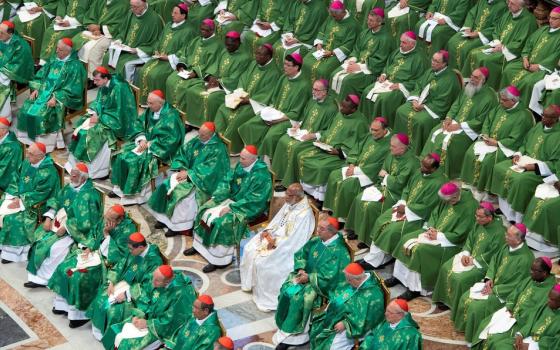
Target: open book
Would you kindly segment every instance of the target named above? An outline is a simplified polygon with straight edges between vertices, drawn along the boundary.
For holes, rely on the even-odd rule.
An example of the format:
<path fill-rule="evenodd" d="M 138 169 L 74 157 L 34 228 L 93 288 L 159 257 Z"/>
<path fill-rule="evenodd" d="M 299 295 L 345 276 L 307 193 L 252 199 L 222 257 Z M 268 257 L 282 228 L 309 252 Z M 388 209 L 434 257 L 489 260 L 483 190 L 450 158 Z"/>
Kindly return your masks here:
<path fill-rule="evenodd" d="M 114 304 L 116 301 L 117 296 L 118 296 L 124 293 L 125 294 L 125 298 L 128 302 L 129 301 L 131 300 L 130 289 L 130 285 L 125 281 L 119 281 L 114 287 L 113 293 L 107 297 L 110 304 Z"/>
<path fill-rule="evenodd" d="M 305 135 L 308 134 L 308 131 L 304 129 L 300 129 L 288 128 L 287 131 L 288 136 L 289 136 L 299 141 L 305 141 L 301 138 Z"/>
<path fill-rule="evenodd" d="M 521 156 L 516 164 L 512 165 L 510 169 L 516 172 L 521 173 L 527 170 L 523 167 L 530 164 L 536 164 L 538 161 L 536 159 L 526 156 Z"/>
<path fill-rule="evenodd" d="M 263 108 L 260 112 L 261 119 L 265 121 L 275 121 L 283 118 L 284 114 L 280 111 L 272 107 L 267 106 Z"/>
<path fill-rule="evenodd" d="M 31 21 L 39 17 L 43 12 L 41 11 L 33 14 L 29 12 L 29 10 L 39 6 L 34 2 L 26 2 L 17 12 L 17 14 L 21 22 L 24 23 Z"/>
<path fill-rule="evenodd" d="M 238 88 L 231 93 L 226 95 L 225 98 L 225 105 L 227 108 L 234 109 L 238 107 L 242 100 L 242 98 L 245 98 L 249 96 L 247 92 L 245 92 L 242 88 Z"/>
<path fill-rule="evenodd" d="M 84 254 L 78 254 L 77 257 L 77 263 L 75 268 L 78 269 L 84 269 L 89 267 L 93 267 L 97 266 L 101 264 L 101 260 L 98 252 L 92 252 L 86 255 Z"/>

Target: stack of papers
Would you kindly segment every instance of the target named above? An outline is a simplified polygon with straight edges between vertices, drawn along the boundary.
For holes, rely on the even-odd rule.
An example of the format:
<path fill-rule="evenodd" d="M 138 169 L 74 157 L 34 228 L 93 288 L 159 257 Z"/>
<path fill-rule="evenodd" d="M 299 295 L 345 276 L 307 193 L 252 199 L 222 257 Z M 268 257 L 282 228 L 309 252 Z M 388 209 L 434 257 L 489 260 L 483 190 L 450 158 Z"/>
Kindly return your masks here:
<path fill-rule="evenodd" d="M 55 20 L 53 27 L 54 31 L 61 31 L 79 28 L 80 24 L 75 18 L 66 15 L 61 21 L 57 21 Z M 69 21 L 69 26 L 62 26 L 59 24 L 65 21 Z"/>
<path fill-rule="evenodd" d="M 374 85 L 373 89 L 370 90 L 366 96 L 369 99 L 375 102 L 377 95 L 382 93 L 391 92 L 390 86 L 394 83 L 388 80 L 386 80 L 383 82 L 376 81 L 375 85 Z"/>
<path fill-rule="evenodd" d="M 521 173 L 527 170 L 523 167 L 530 164 L 536 164 L 538 161 L 536 159 L 526 156 L 521 156 L 518 162 L 510 167 L 510 169 L 516 172 Z"/>
<path fill-rule="evenodd" d="M 42 13 L 43 12 L 39 12 L 32 14 L 28 11 L 34 8 L 39 6 L 34 2 L 26 2 L 17 12 L 17 14 L 21 22 L 24 23 L 31 21 L 39 17 Z"/>
<path fill-rule="evenodd" d="M 249 29 L 253 32 L 257 34 L 261 37 L 266 37 L 273 33 L 272 29 L 262 29 L 259 25 L 255 24 L 253 24 L 253 26 Z"/>
<path fill-rule="evenodd" d="M 301 138 L 305 135 L 308 134 L 308 131 L 304 129 L 300 129 L 288 128 L 287 131 L 288 136 L 289 136 L 299 141 L 305 141 Z"/>
<path fill-rule="evenodd" d="M 380 201 L 383 197 L 383 194 L 374 186 L 370 186 L 363 191 L 361 199 L 363 201 L 370 202 L 374 201 L 376 202 Z"/>
<path fill-rule="evenodd" d="M 280 119 L 284 117 L 284 114 L 281 112 L 272 107 L 264 107 L 260 112 L 261 119 L 265 121 L 275 121 Z"/>
<path fill-rule="evenodd" d="M 488 299 L 488 295 L 484 295 L 481 293 L 485 286 L 485 282 L 478 282 L 473 285 L 470 289 L 469 296 L 471 299 L 480 300 L 484 300 Z"/>
<path fill-rule="evenodd" d="M 285 33 L 281 35 L 281 40 L 283 48 L 286 50 L 297 47 L 301 45 L 301 43 L 297 42 L 293 44 L 289 45 L 287 44 L 287 40 L 289 40 L 293 39 L 293 35 L 289 33 Z"/>
<path fill-rule="evenodd" d="M 331 146 L 327 144 L 318 141 L 314 141 L 316 142 L 313 142 L 313 145 L 318 148 L 327 152 L 329 152 L 333 150 L 334 148 Z"/>
<path fill-rule="evenodd" d="M 241 88 L 235 90 L 231 93 L 226 95 L 225 98 L 225 105 L 227 108 L 234 109 L 238 107 L 242 99 L 248 97 L 248 93 L 246 92 Z"/>

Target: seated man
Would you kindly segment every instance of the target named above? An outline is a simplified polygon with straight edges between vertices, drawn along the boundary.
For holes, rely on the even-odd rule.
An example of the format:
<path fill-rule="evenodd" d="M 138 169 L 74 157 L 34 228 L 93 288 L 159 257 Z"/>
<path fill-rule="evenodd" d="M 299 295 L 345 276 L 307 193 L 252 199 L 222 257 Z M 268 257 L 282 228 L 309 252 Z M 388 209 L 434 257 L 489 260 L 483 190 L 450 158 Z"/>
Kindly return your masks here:
<path fill-rule="evenodd" d="M 45 206 L 46 211 L 43 215 L 45 219 L 43 225 L 37 228 L 34 234 L 35 240 L 32 244 L 29 252 L 27 265 L 28 279 L 24 286 L 28 288 L 45 287 L 58 266 L 66 257 L 72 245 L 77 244 L 78 248 L 93 247 L 92 227 L 102 218 L 102 200 L 100 192 L 95 189 L 92 181 L 88 176 L 88 167 L 83 163 L 79 163 L 70 171 L 70 183 L 60 190 L 56 196 L 49 199 Z"/>
<path fill-rule="evenodd" d="M 252 289 L 253 300 L 259 310 L 271 311 L 276 309 L 278 302 L 278 296 L 282 283 L 293 269 L 293 254 L 303 247 L 315 230 L 315 217 L 303 190 L 299 183 L 291 184 L 285 193 L 285 203 L 265 228 L 254 236 L 244 247 L 240 265 L 241 288 L 249 293 Z"/>
<path fill-rule="evenodd" d="M 136 231 L 135 225 L 125 213 L 124 208 L 119 205 L 114 205 L 105 212 L 104 219 L 99 221 L 92 228 L 90 238 L 87 242 L 81 242 L 81 249 L 76 246 L 73 250 L 57 268 L 53 275 L 49 280 L 48 287 L 56 294 L 53 301 L 53 313 L 67 315 L 70 329 L 79 327 L 89 321 L 86 315 L 86 311 L 96 295 L 98 289 L 103 283 L 103 271 L 106 266 L 110 270 L 118 261 L 127 259 L 129 253 L 127 245 L 129 236 Z"/>
<path fill-rule="evenodd" d="M 544 108 L 552 104 L 560 105 L 560 87 L 553 83 L 550 84 L 560 78 L 560 72 L 556 70 L 553 73 L 545 75 L 544 79 L 541 80 L 535 83 L 531 92 L 530 101 L 528 105 L 529 109 L 530 109 L 538 115 L 542 116 Z"/>
<path fill-rule="evenodd" d="M 497 105 L 497 98 L 496 93 L 492 88 L 485 84 L 489 73 L 485 66 L 474 70 L 462 93 L 454 101 L 441 124 L 434 127 L 427 139 L 421 153 L 423 155 L 434 152 L 441 154 L 441 165 L 444 173 L 451 179 L 459 178 L 463 162 L 465 151 L 479 135 L 483 122 L 491 109 Z"/>
<path fill-rule="evenodd" d="M 421 18 L 421 14 L 425 14 L 429 5 L 431 4 L 431 0 L 400 0 L 394 3 L 390 3 L 390 7 L 387 8 L 388 22 L 388 27 L 390 28 L 392 37 L 396 41 L 397 45 L 401 36 L 405 31 L 410 31 L 414 29 L 416 24 Z"/>
<path fill-rule="evenodd" d="M 394 299 L 387 307 L 385 313 L 385 320 L 375 328 L 368 334 L 360 345 L 359 350 L 392 350 L 396 349 L 417 350 L 422 350 L 422 338 L 418 324 L 414 321 L 409 312 L 408 303 L 402 299 Z"/>
<path fill-rule="evenodd" d="M 560 115 L 560 105 L 551 105 L 544 110 L 542 121 L 536 124 L 524 137 L 524 143 L 513 156 L 512 160 L 507 159 L 494 166 L 490 191 L 498 196 L 499 205 L 502 212 L 509 221 L 522 221 L 526 208 L 538 185 L 553 178 L 556 171 L 560 169 L 560 124 L 558 123 Z"/>
<path fill-rule="evenodd" d="M 502 307 L 507 299 L 520 283 L 525 279 L 534 259 L 533 254 L 525 243 L 526 228 L 524 224 L 518 223 L 509 227 L 505 236 L 506 244 L 493 256 L 483 281 L 475 284 L 461 296 L 456 311 L 452 320 L 456 330 L 464 332 L 466 341 L 472 343 L 475 332 L 483 319 Z"/>
<path fill-rule="evenodd" d="M 267 208 L 272 189 L 272 180 L 266 165 L 257 155 L 257 147 L 248 144 L 241 153 L 239 162 L 234 169 L 229 171 L 225 178 L 219 183 L 210 200 L 201 207 L 195 221 L 195 228 L 193 246 L 185 251 L 185 255 L 195 255 L 198 251 L 209 263 L 203 268 L 203 272 L 208 273 L 212 272 L 219 268 L 226 268 L 232 261 L 234 248 L 248 232 L 247 223 L 261 215 Z"/>
<path fill-rule="evenodd" d="M 349 350 L 354 348 L 354 340 L 362 338 L 383 321 L 384 295 L 377 277 L 367 272 L 357 263 L 350 263 L 344 270 L 346 283 L 333 292 L 327 305 L 326 310 L 314 316 L 310 334 L 311 338 L 311 348 L 316 349 L 326 349 Z"/>
<path fill-rule="evenodd" d="M 558 196 L 560 189 L 559 173 L 557 170 L 555 175 L 544 183 L 538 186 L 526 209 L 526 215 L 524 215 L 524 221 L 527 226 L 527 243 L 529 247 L 538 251 L 550 253 L 557 253 L 560 245 L 560 236 L 558 233 L 558 227 L 560 227 L 560 216 L 556 214 L 560 211 L 560 197 Z"/>
<path fill-rule="evenodd" d="M 106 274 L 107 279 L 98 290 L 96 296 L 86 312 L 86 317 L 92 320 L 92 333 L 97 340 L 101 340 L 107 329 L 112 325 L 121 322 L 131 315 L 132 302 L 140 298 L 142 293 L 142 285 L 150 282 L 150 275 L 162 262 L 161 253 L 157 245 L 149 244 L 141 233 L 136 232 L 128 236 L 128 248 L 129 254 L 115 264 Z"/>
<path fill-rule="evenodd" d="M 486 274 L 490 262 L 493 256 L 496 255 L 504 244 L 504 236 L 505 230 L 501 218 L 495 214 L 495 210 L 491 202 L 482 201 L 475 213 L 476 224 L 469 233 L 461 251 L 445 262 L 440 269 L 432 298 L 440 310 L 451 309 L 451 317 L 455 318 L 460 297 L 475 283 L 483 279 Z"/>
<path fill-rule="evenodd" d="M 76 110 L 80 109 L 86 101 L 83 101 L 84 88 L 86 72 L 72 47 L 72 41 L 68 38 L 64 38 L 57 42 L 56 55 L 52 56 L 46 64 L 38 71 L 33 80 L 29 82 L 31 93 L 29 97 L 18 112 L 17 137 L 24 144 L 31 144 L 34 140 L 45 144 L 49 153 L 56 148 L 64 148 L 64 142 L 61 131 L 64 126 L 64 119 L 69 109 Z"/>
<path fill-rule="evenodd" d="M 148 210 L 158 221 L 155 227 L 157 229 L 167 227 L 166 237 L 171 237 L 179 234 L 183 231 L 192 231 L 194 220 L 198 211 L 198 204 L 206 202 L 215 190 L 218 184 L 225 176 L 231 167 L 226 146 L 215 131 L 215 125 L 211 122 L 205 122 L 198 131 L 198 136 L 191 139 L 180 148 L 173 159 L 169 169 L 175 173 L 158 186 L 148 202 Z"/>
<path fill-rule="evenodd" d="M 388 127 L 386 118 L 381 117 L 377 117 L 370 124 L 370 133 L 363 137 L 356 146 L 351 149 L 346 160 L 345 166 L 341 169 L 337 168 L 330 173 L 327 184 L 325 197 L 323 206 L 323 210 L 331 210 L 334 217 L 341 219 L 345 221 L 348 215 L 348 212 L 353 199 L 364 187 L 372 183 L 376 179 L 378 174 L 389 151 L 389 146 L 392 135 Z M 357 237 L 364 243 L 366 237 Z"/>
<path fill-rule="evenodd" d="M 19 34 L 15 33 L 14 24 L 7 20 L 0 23 L 0 45 L 3 54 L 0 58 L 0 116 L 5 116 L 10 122 L 12 119 L 11 104 L 12 89 L 14 89 L 16 83 L 25 84 L 32 79 L 34 71 L 34 63 L 29 46 L 23 38 Z M 6 1 L 5 4 L 10 4 Z"/>
<path fill-rule="evenodd" d="M 309 333 L 311 311 L 321 306 L 322 302 L 328 299 L 334 291 L 344 283 L 343 268 L 350 263 L 350 256 L 342 234 L 338 233 L 339 223 L 335 218 L 323 216 L 318 222 L 317 235 L 307 242 L 294 256 L 294 268 L 281 287 L 275 319 L 278 330 L 274 335 L 272 341 L 280 349 L 286 349 L 290 346 L 304 344 L 310 340 Z"/>
<path fill-rule="evenodd" d="M 434 288 L 442 260 L 446 261 L 459 252 L 475 222 L 473 215 L 478 205 L 468 190 L 461 190 L 459 186 L 452 182 L 448 182 L 441 187 L 438 194 L 441 200 L 439 204 L 434 208 L 426 225 L 419 230 L 404 234 L 392 253 L 396 260 L 392 278 L 386 281 L 386 286 L 391 287 L 400 281 L 408 289 L 399 297 L 409 301 L 421 295 L 426 295 Z"/>
<path fill-rule="evenodd" d="M 222 334 L 221 325 L 217 313 L 214 308 L 214 302 L 211 296 L 203 294 L 199 296 L 192 304 L 192 315 L 172 336 L 168 337 L 164 343 L 166 348 L 174 350 L 188 350 L 192 349 L 209 350 L 215 350 L 214 344 Z"/>
<path fill-rule="evenodd" d="M 10 184 L 5 192 L 4 201 L 8 201 L 7 210 L 0 213 L 2 220 L 0 233 L 1 263 L 27 261 L 28 252 L 31 244 L 35 241 L 33 235 L 39 216 L 38 212 L 47 200 L 56 196 L 60 188 L 60 179 L 53 160 L 46 152 L 46 146 L 41 143 L 34 143 L 26 150 L 26 159 L 22 162 L 20 173 L 14 173 Z"/>
<path fill-rule="evenodd" d="M 14 133 L 9 130 L 11 124 L 8 118 L 0 117 L 0 192 L 4 193 L 7 189 L 11 180 L 18 172 L 22 163 L 23 150 Z"/>
<path fill-rule="evenodd" d="M 131 127 L 132 130 L 130 134 L 134 138 L 134 142 L 129 142 L 122 147 L 121 152 L 113 159 L 111 167 L 111 183 L 115 186 L 108 196 L 112 198 L 120 197 L 122 205 L 141 204 L 147 201 L 151 193 L 150 181 L 157 176 L 157 170 L 160 162 L 169 163 L 183 143 L 185 133 L 184 124 L 175 108 L 165 101 L 164 94 L 159 90 L 154 90 L 148 97 L 148 108 L 135 121 Z"/>
<path fill-rule="evenodd" d="M 13 19 L 16 30 L 20 35 L 25 35 L 35 39 L 31 52 L 34 52 L 33 59 L 38 60 L 44 33 L 46 29 L 55 16 L 59 3 L 55 1 L 38 0 L 37 2 L 30 3 L 26 6 L 21 6 L 23 1 L 11 0 L 11 2 L 16 3 L 15 9 L 21 11 L 21 15 L 16 11 L 17 16 Z M 33 19 L 23 22 L 22 19 L 23 15 L 32 16 Z"/>
<path fill-rule="evenodd" d="M 396 132 L 406 133 L 410 138 L 413 149 L 416 155 L 420 154 L 429 135 L 433 127 L 438 124 L 439 120 L 444 118 L 453 103 L 461 91 L 462 87 L 455 73 L 447 67 L 449 58 L 448 51 L 441 50 L 432 55 L 431 70 L 424 73 L 417 81 L 414 89 L 407 98 L 407 102 L 399 107 L 396 112 L 394 128 Z"/>
<path fill-rule="evenodd" d="M 253 4 L 252 6 L 255 10 L 251 11 L 254 17 L 253 22 L 248 25 L 249 30 L 245 31 L 243 41 L 252 52 L 255 48 L 265 44 L 272 44 L 280 38 L 280 34 L 282 30 L 284 13 L 289 5 L 283 2 L 264 0 L 252 0 Z"/>
<path fill-rule="evenodd" d="M 181 322 L 191 317 L 193 303 L 197 293 L 189 277 L 181 272 L 175 273 L 170 265 L 162 265 L 153 271 L 150 281 L 142 285 L 142 294 L 135 302 L 130 316 L 121 322 L 110 327 L 102 338 L 103 345 L 107 350 L 120 349 L 157 349 L 180 328 Z"/>
<path fill-rule="evenodd" d="M 116 148 L 116 139 L 127 139 L 130 135 L 131 127 L 137 114 L 136 101 L 128 83 L 124 82 L 118 75 L 112 75 L 105 67 L 99 66 L 93 73 L 93 82 L 99 88 L 95 100 L 88 105 L 88 113 L 80 118 L 76 123 L 76 128 L 72 135 L 72 141 L 69 147 L 69 156 L 68 161 L 71 166 L 81 161 L 88 165 L 91 179 L 103 178 L 109 176 L 111 150 Z"/>

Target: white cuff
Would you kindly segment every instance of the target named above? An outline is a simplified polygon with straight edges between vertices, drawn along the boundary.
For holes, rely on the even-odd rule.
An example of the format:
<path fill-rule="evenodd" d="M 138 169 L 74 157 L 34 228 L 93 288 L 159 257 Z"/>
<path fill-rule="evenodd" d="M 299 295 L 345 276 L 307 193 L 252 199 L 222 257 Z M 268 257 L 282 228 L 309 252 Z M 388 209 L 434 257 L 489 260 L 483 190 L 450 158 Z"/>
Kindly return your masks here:
<path fill-rule="evenodd" d="M 145 58 L 151 57 L 140 49 L 138 48 L 136 48 L 137 52 L 137 56 L 142 59 L 147 59 Z"/>
<path fill-rule="evenodd" d="M 489 39 L 480 32 L 478 34 L 479 38 L 483 44 L 483 45 L 487 45 L 490 42 Z"/>
<path fill-rule="evenodd" d="M 553 184 L 559 180 L 556 174 L 553 174 L 543 179 L 543 183 L 544 182 L 548 184 Z"/>
<path fill-rule="evenodd" d="M 275 22 L 273 22 L 270 24 L 273 31 L 275 31 L 275 32 L 280 30 L 280 27 L 277 26 Z"/>
<path fill-rule="evenodd" d="M 505 58 L 508 62 L 516 58 L 517 56 L 510 52 L 507 48 L 508 47 L 503 46 L 502 48 L 502 52 Z"/>
<path fill-rule="evenodd" d="M 322 135 L 318 132 L 316 133 L 315 134 L 316 140 L 319 141 L 321 136 Z"/>
<path fill-rule="evenodd" d="M 537 160 L 537 164 L 539 168 L 540 174 L 542 177 L 546 177 L 553 174 L 551 170 L 545 162 Z"/>
<path fill-rule="evenodd" d="M 323 44 L 323 41 L 320 39 L 315 39 L 313 43 L 313 46 L 315 46 L 319 44 Z"/>
<path fill-rule="evenodd" d="M 479 135 L 471 129 L 467 122 L 464 122 L 460 123 L 460 125 L 463 130 L 468 137 L 473 141 L 477 139 Z"/>
<path fill-rule="evenodd" d="M 410 210 L 408 206 L 405 206 L 405 213 L 406 219 L 408 222 L 412 222 L 417 221 L 422 219 L 421 217 L 416 214 L 411 210 Z"/>
<path fill-rule="evenodd" d="M 333 51 L 333 52 L 337 58 L 340 62 L 343 62 L 346 58 L 347 57 L 341 49 L 337 48 L 336 47 Z"/>
<path fill-rule="evenodd" d="M 172 69 L 175 70 L 177 69 L 177 64 L 179 63 L 179 59 L 178 58 L 175 54 L 170 54 L 172 55 L 168 55 L 168 61 Z"/>
<path fill-rule="evenodd" d="M 446 237 L 444 233 L 438 231 L 437 235 L 437 239 L 441 244 L 442 248 L 455 246 L 455 244 L 451 243 Z"/>
<path fill-rule="evenodd" d="M 506 157 L 512 157 L 515 152 L 515 151 L 512 150 L 502 145 L 501 142 L 498 142 L 498 145 L 499 147 Z"/>

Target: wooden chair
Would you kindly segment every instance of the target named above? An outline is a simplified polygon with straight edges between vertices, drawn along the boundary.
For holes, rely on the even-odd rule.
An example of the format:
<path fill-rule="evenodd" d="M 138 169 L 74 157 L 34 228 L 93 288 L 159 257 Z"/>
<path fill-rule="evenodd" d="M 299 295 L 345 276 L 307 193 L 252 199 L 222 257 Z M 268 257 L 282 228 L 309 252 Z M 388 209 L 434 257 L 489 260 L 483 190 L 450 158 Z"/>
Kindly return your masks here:
<path fill-rule="evenodd" d="M 35 43 L 35 38 L 26 35 L 22 35 L 22 38 L 29 44 L 31 51 L 32 58 L 36 56 Z M 34 61 L 34 65 L 37 66 L 38 61 Z"/>
<path fill-rule="evenodd" d="M 464 80 L 461 72 L 457 69 L 453 69 L 453 71 L 457 77 L 457 78 L 462 90 L 464 87 Z"/>
<path fill-rule="evenodd" d="M 37 216 L 37 220 L 36 225 L 37 228 L 42 222 L 42 217 L 44 213 L 45 207 L 46 204 L 48 199 L 46 199 L 34 205 L 33 204 L 32 210 L 36 211 Z M 58 164 L 56 162 L 55 164 L 55 168 L 57 172 L 59 179 L 61 188 L 64 187 L 64 168 Z"/>
<path fill-rule="evenodd" d="M 84 67 L 86 73 L 83 86 L 82 99 L 83 97 L 83 105 L 80 109 L 76 110 L 69 110 L 69 108 L 66 112 L 65 121 L 69 121 L 77 116 L 79 116 L 85 114 L 87 110 L 88 106 L 87 97 L 88 91 L 87 87 L 88 83 L 87 73 L 88 71 L 89 65 L 87 62 L 81 61 Z"/>
<path fill-rule="evenodd" d="M 140 104 L 140 88 L 131 83 L 129 83 L 129 85 L 134 95 L 137 109 L 137 113 L 139 113 L 141 109 Z"/>
<path fill-rule="evenodd" d="M 312 235 L 316 235 L 318 227 L 318 224 L 321 212 L 320 211 L 315 204 L 314 204 L 310 202 L 309 204 L 313 212 L 315 223 L 314 230 Z"/>
<path fill-rule="evenodd" d="M 230 155 L 232 154 L 232 142 L 221 133 L 218 133 L 218 137 L 223 141 L 227 148 L 229 156 Z M 273 185 L 274 187 L 274 182 Z"/>

